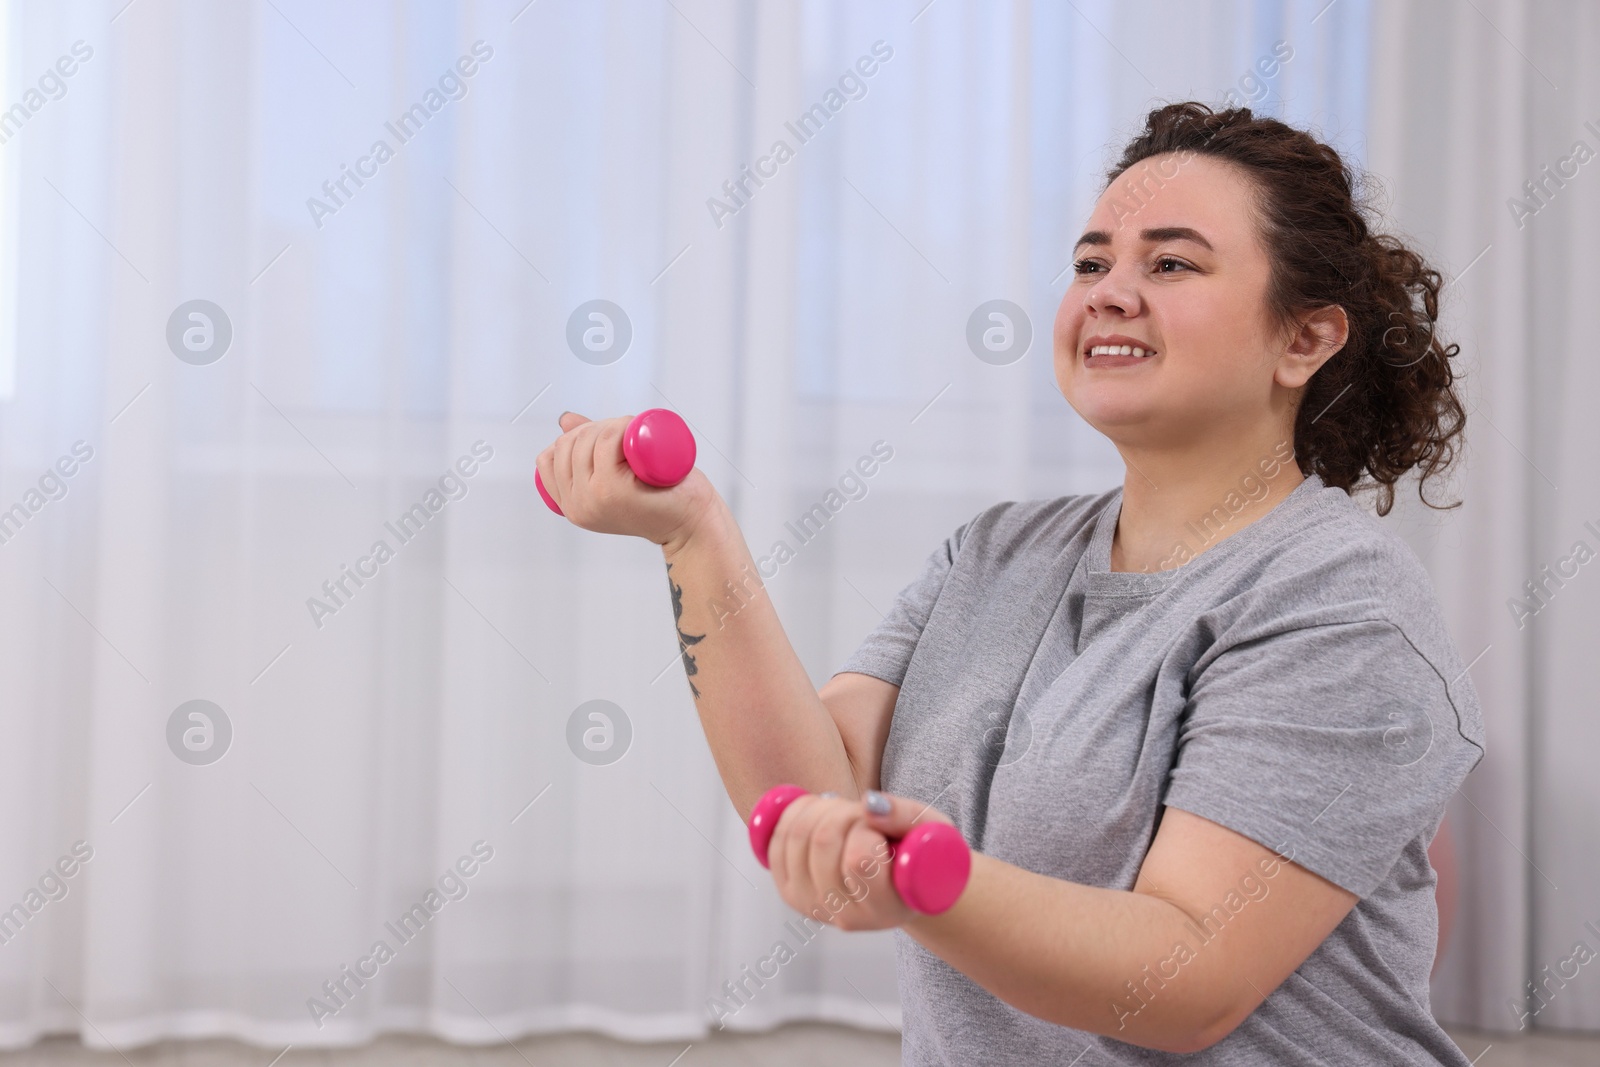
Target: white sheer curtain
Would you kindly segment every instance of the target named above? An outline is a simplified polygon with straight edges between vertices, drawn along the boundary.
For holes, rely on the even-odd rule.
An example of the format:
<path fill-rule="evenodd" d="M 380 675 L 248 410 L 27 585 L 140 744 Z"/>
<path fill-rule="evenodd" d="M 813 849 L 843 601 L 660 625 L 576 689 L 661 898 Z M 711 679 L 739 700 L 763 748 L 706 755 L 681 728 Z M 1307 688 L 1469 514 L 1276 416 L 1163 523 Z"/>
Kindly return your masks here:
<path fill-rule="evenodd" d="M 1532 142 L 1564 150 L 1558 103 L 1473 11 L 1314 4 L 640 3 L 10 3 L 8 103 L 17 100 L 81 40 L 90 52 L 0 148 L 19 199 L 16 389 L 0 405 L 0 507 L 25 506 L 0 549 L 1 905 L 25 908 L 0 950 L 0 1044 L 70 1029 L 96 1045 L 219 1032 L 266 1044 L 348 1043 L 396 1027 L 470 1041 L 575 1026 L 637 1038 L 702 1035 L 719 996 L 734 1028 L 816 1017 L 882 1027 L 899 1019 L 889 937 L 828 932 L 800 945 L 722 793 L 680 671 L 660 553 L 645 543 L 585 534 L 547 514 L 532 487 L 532 461 L 564 408 L 599 416 L 669 405 L 697 429 L 702 465 L 736 508 L 757 557 L 790 547 L 768 588 L 818 684 L 845 658 L 936 541 L 992 500 L 1098 490 L 1121 478 L 1115 453 L 1067 409 L 1049 373 L 1049 331 L 1073 241 L 1115 150 L 1155 100 L 1237 96 L 1323 133 L 1393 178 L 1404 223 L 1437 228 L 1440 262 L 1464 270 L 1482 242 L 1496 245 L 1463 282 L 1485 406 L 1510 443 L 1476 426 L 1468 508 L 1420 529 L 1465 652 L 1497 642 L 1475 669 L 1497 743 L 1458 815 L 1469 872 L 1465 914 L 1441 1000 L 1461 1020 L 1501 1026 L 1534 947 L 1554 954 L 1581 924 L 1559 909 L 1595 882 L 1572 732 L 1587 707 L 1575 649 L 1593 629 L 1594 591 L 1570 590 L 1536 622 L 1544 644 L 1490 633 L 1539 552 L 1562 546 L 1596 510 L 1579 415 L 1577 219 L 1593 224 L 1594 194 L 1575 186 L 1531 235 L 1500 233 Z M 969 315 L 995 298 L 1026 308 L 1034 340 L 1015 363 L 980 362 L 965 340 Z M 632 730 L 624 759 L 598 766 L 573 754 L 568 720 L 591 699 L 622 707 Z M 632 343 L 614 363 L 580 360 L 566 340 L 570 316 L 593 299 L 624 309 Z M 180 760 L 168 723 L 189 700 L 212 701 L 232 726 L 225 757 L 204 766 Z M 220 360 L 175 356 L 168 320 L 194 299 L 221 307 L 233 336 Z M 1525 53 L 1545 33 L 1575 85 L 1589 35 L 1479 4 Z M 876 447 L 893 453 L 805 544 L 788 529 Z M 1594 1024 L 1600 998 L 1578 987 L 1538 1019 Z M 782 938 L 798 953 L 759 989 L 745 978 Z M 415 937 L 390 929 L 433 888 L 438 909 Z M 418 534 L 389 529 L 433 488 L 438 508 Z M 80 440 L 94 454 L 57 482 L 40 478 Z M 1514 850 L 1533 857 L 1569 896 L 1542 895 Z M 817 103 L 829 112 L 804 139 L 788 128 Z M 1540 835 L 1525 829 L 1532 783 L 1542 782 Z M 1541 240 L 1574 262 L 1537 275 Z M 730 198 L 746 164 L 769 175 Z M 1549 493 L 1518 448 L 1563 487 Z M 1280 40 L 1294 57 L 1261 74 Z"/>
<path fill-rule="evenodd" d="M 1600 622 L 1600 583 L 1581 561 L 1600 549 L 1600 480 L 1592 461 L 1600 442 L 1593 410 L 1600 383 L 1593 356 L 1593 301 L 1600 279 L 1591 248 L 1600 231 L 1600 184 L 1589 161 L 1600 148 L 1600 87 L 1592 57 L 1600 38 L 1600 12 L 1591 3 L 1522 4 L 1503 1 L 1470 5 L 1436 2 L 1383 6 L 1375 22 L 1370 150 L 1373 168 L 1390 179 L 1396 214 L 1458 282 L 1450 301 L 1451 323 L 1469 366 L 1471 456 L 1457 484 L 1464 507 L 1447 517 L 1405 513 L 1411 540 L 1433 573 L 1464 656 L 1478 658 L 1471 670 L 1485 710 L 1488 754 L 1450 808 L 1463 855 L 1460 927 L 1436 975 L 1434 1005 L 1441 1019 L 1493 1029 L 1600 1029 L 1600 988 L 1581 961 L 1600 950 L 1600 782 L 1594 772 L 1600 741 L 1592 660 Z"/>

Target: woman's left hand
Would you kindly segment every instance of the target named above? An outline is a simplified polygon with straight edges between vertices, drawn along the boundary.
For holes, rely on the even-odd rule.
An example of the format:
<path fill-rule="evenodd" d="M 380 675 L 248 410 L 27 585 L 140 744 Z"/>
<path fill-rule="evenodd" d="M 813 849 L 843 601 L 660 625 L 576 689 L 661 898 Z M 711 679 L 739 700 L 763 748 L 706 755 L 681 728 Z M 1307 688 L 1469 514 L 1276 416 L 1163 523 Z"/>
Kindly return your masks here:
<path fill-rule="evenodd" d="M 887 815 L 872 814 L 863 801 L 818 795 L 801 796 L 789 805 L 778 822 L 768 852 L 771 873 L 784 901 L 801 913 L 844 930 L 859 931 L 898 927 L 917 915 L 901 899 L 893 885 L 888 837 L 901 838 L 915 823 L 951 820 L 911 799 L 876 794 L 891 805 Z"/>

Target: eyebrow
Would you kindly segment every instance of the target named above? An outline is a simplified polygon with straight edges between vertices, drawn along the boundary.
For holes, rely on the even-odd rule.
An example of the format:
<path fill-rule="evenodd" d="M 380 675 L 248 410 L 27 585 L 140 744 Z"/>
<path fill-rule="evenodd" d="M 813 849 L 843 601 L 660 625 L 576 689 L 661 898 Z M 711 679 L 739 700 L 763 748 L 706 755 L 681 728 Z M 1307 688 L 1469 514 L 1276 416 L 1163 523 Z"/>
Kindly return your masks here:
<path fill-rule="evenodd" d="M 1140 234 L 1141 240 L 1151 243 L 1175 240 L 1187 240 L 1196 243 L 1209 250 L 1215 251 L 1209 241 L 1195 229 L 1188 227 L 1159 227 L 1143 229 Z M 1096 230 L 1085 232 L 1075 245 L 1074 250 L 1085 245 L 1098 246 L 1110 245 L 1111 237 L 1107 231 Z"/>

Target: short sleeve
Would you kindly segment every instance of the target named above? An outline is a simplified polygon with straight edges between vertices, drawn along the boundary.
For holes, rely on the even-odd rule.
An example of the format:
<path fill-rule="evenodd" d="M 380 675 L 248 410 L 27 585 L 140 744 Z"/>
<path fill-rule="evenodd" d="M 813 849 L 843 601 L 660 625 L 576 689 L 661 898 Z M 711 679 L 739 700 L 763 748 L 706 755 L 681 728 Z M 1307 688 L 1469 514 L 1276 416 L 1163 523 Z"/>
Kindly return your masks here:
<path fill-rule="evenodd" d="M 919 575 L 899 593 L 890 611 L 838 671 L 867 674 L 897 686 L 901 685 L 922 632 L 952 568 L 962 540 L 968 528 L 970 522 L 959 528 L 928 556 Z"/>
<path fill-rule="evenodd" d="M 1410 841 L 1435 829 L 1449 799 L 1482 754 L 1464 735 L 1446 681 L 1391 621 L 1380 619 L 1307 626 L 1231 647 L 1204 665 L 1190 684 L 1165 803 L 1224 825 L 1361 897 L 1382 883 Z"/>

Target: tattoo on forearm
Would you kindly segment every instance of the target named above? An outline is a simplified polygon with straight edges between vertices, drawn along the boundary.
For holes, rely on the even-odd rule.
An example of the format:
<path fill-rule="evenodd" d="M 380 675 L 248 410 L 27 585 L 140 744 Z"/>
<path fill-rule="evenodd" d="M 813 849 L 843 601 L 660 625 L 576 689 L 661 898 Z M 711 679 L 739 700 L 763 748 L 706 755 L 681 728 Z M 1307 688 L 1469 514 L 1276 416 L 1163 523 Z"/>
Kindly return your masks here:
<path fill-rule="evenodd" d="M 670 578 L 671 563 L 667 563 L 669 587 L 672 598 L 672 605 L 680 648 L 686 675 L 691 677 L 689 684 L 693 698 L 698 699 L 701 694 L 691 678 L 699 672 L 694 657 L 689 651 L 690 647 L 702 641 L 706 635 L 691 635 L 684 632 L 680 622 L 683 610 L 681 585 L 674 584 Z"/>

